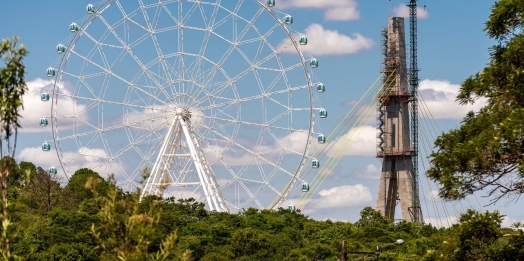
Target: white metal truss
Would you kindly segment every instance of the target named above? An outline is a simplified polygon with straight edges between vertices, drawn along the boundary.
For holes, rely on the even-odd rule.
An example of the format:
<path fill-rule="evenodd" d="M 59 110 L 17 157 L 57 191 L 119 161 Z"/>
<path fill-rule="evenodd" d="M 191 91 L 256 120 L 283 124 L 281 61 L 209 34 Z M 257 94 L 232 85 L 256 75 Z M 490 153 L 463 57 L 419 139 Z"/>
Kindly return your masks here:
<path fill-rule="evenodd" d="M 244 208 L 277 208 L 291 197 L 292 188 L 302 179 L 299 175 L 312 159 L 308 154 L 313 136 L 320 134 L 314 115 L 319 107 L 309 69 L 309 58 L 305 58 L 298 44 L 299 34 L 282 21 L 286 14 L 267 7 L 265 1 L 175 0 L 139 0 L 133 1 L 107 0 L 82 22 L 77 21 L 80 30 L 71 36 L 59 63 L 52 93 L 51 112 L 54 144 L 63 170 L 68 177 L 80 166 L 92 168 L 102 174 L 115 174 L 119 185 L 128 190 L 133 190 L 139 183 L 141 170 L 153 166 L 150 178 L 143 193 L 159 194 L 166 183 L 172 183 L 163 195 L 177 197 L 176 192 L 180 189 L 205 202 L 209 209 L 220 211 L 240 211 Z M 191 122 L 176 113 L 176 108 L 186 108 L 192 112 Z M 279 198 L 276 204 L 271 204 L 267 199 Z M 174 143 L 179 145 L 173 153 Z M 184 123 L 189 134 L 185 134 Z"/>
<path fill-rule="evenodd" d="M 208 162 L 200 144 L 197 139 L 190 122 L 190 111 L 186 108 L 177 108 L 175 117 L 169 128 L 167 135 L 163 143 L 150 175 L 146 182 L 141 194 L 141 198 L 148 195 L 156 195 L 162 197 L 165 189 L 170 186 L 177 187 L 190 187 L 201 186 L 203 190 L 207 203 L 208 207 L 211 211 L 228 211 L 211 167 Z M 175 168 L 175 162 L 181 158 L 191 158 L 192 165 L 185 164 L 184 168 Z M 189 182 L 190 172 L 196 172 L 198 176 L 199 182 Z M 194 166 L 194 171 L 189 169 Z"/>

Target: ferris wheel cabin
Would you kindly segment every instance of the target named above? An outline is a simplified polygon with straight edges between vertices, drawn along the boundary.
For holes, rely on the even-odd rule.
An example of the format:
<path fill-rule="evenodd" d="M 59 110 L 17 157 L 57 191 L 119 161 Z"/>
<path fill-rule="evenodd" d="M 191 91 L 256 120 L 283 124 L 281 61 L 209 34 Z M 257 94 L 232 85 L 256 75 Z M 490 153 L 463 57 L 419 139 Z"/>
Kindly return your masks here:
<path fill-rule="evenodd" d="M 308 41 L 307 37 L 305 36 L 301 36 L 299 40 L 299 44 L 302 45 L 307 45 Z"/>
<path fill-rule="evenodd" d="M 77 31 L 78 33 L 79 28 L 77 24 L 73 22 L 73 23 L 70 24 L 69 28 L 70 32 L 76 33 Z"/>
<path fill-rule="evenodd" d="M 267 0 L 267 6 L 270 7 L 274 7 L 275 5 L 275 0 Z"/>
<path fill-rule="evenodd" d="M 291 15 L 286 15 L 284 19 L 284 22 L 289 25 L 293 23 L 293 19 Z"/>
<path fill-rule="evenodd" d="M 48 93 L 44 92 L 41 94 L 41 100 L 44 101 L 49 101 L 50 97 L 50 95 Z"/>
<path fill-rule="evenodd" d="M 328 114 L 327 110 L 323 109 L 321 109 L 319 113 L 321 119 L 322 118 L 327 118 Z"/>
<path fill-rule="evenodd" d="M 49 168 L 48 171 L 49 173 L 54 174 L 56 175 L 57 173 L 57 168 L 53 166 Z"/>
<path fill-rule="evenodd" d="M 320 144 L 324 144 L 326 140 L 326 139 L 325 135 L 321 134 L 319 135 L 318 136 L 318 143 Z"/>
<path fill-rule="evenodd" d="M 312 163 L 312 168 L 318 168 L 320 167 L 320 163 L 319 161 L 315 159 L 316 160 L 312 160 L 311 165 Z"/>
<path fill-rule="evenodd" d="M 59 43 L 56 47 L 56 50 L 58 54 L 62 54 L 65 53 L 66 49 L 66 47 L 64 45 L 60 44 Z"/>
<path fill-rule="evenodd" d="M 45 151 L 50 151 L 51 147 L 51 145 L 49 143 L 45 142 L 42 144 L 42 150 Z"/>
<path fill-rule="evenodd" d="M 296 207 L 293 205 L 289 205 L 288 208 L 290 211 L 296 211 Z"/>
<path fill-rule="evenodd" d="M 87 15 L 88 14 L 94 14 L 96 12 L 95 8 L 93 4 L 88 4 L 86 8 Z"/>
<path fill-rule="evenodd" d="M 47 72 L 47 76 L 49 77 L 53 77 L 56 76 L 56 69 L 49 67 L 51 68 L 48 68 L 46 72 Z"/>
<path fill-rule="evenodd" d="M 317 92 L 321 93 L 325 92 L 325 85 L 321 83 L 320 82 L 317 86 Z"/>
<path fill-rule="evenodd" d="M 40 126 L 45 127 L 48 125 L 48 121 L 47 119 L 42 117 L 41 119 L 40 117 Z"/>
<path fill-rule="evenodd" d="M 303 183 L 302 186 L 302 191 L 304 192 L 308 192 L 310 189 L 310 187 L 308 183 Z"/>
<path fill-rule="evenodd" d="M 310 66 L 313 68 L 317 68 L 318 66 L 318 60 L 314 58 L 312 58 L 310 62 Z"/>

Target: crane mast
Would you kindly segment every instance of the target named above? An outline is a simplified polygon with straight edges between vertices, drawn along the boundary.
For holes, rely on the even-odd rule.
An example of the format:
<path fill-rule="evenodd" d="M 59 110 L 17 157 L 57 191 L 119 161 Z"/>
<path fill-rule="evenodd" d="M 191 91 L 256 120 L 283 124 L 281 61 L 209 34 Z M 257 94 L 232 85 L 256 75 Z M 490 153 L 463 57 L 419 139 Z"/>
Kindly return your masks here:
<path fill-rule="evenodd" d="M 413 222 L 420 222 L 422 221 L 419 197 L 419 188 L 418 190 L 419 182 L 418 159 L 419 150 L 418 137 L 419 139 L 418 93 L 419 80 L 418 76 L 417 49 L 417 0 L 411 0 L 408 6 L 410 11 L 410 56 L 409 79 L 411 98 L 411 124 L 412 158 L 413 171 L 412 174 L 412 206 L 411 217 Z"/>

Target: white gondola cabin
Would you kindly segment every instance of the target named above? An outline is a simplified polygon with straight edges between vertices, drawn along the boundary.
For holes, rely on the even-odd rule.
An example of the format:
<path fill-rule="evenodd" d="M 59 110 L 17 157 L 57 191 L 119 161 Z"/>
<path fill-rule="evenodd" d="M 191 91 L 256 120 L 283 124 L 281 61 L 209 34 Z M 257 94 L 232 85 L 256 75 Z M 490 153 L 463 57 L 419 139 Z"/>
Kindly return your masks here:
<path fill-rule="evenodd" d="M 48 77 L 52 77 L 56 76 L 56 69 L 49 67 L 46 72 Z"/>
<path fill-rule="evenodd" d="M 311 165 L 312 163 L 312 168 L 318 168 L 320 167 L 320 163 L 319 161 L 315 159 L 316 160 L 312 160 Z"/>
<path fill-rule="evenodd" d="M 308 41 L 307 37 L 305 36 L 301 36 L 299 40 L 299 44 L 302 45 L 307 45 Z"/>
<path fill-rule="evenodd" d="M 45 142 L 42 144 L 42 150 L 45 151 L 50 151 L 51 147 L 51 145 L 49 143 Z"/>
<path fill-rule="evenodd" d="M 311 58 L 310 65 L 312 68 L 317 68 L 319 64 L 317 59 L 313 58 L 312 60 Z"/>
<path fill-rule="evenodd" d="M 50 95 L 48 93 L 44 92 L 41 94 L 41 100 L 44 101 L 49 101 L 50 97 Z"/>
<path fill-rule="evenodd" d="M 42 117 L 41 119 L 40 117 L 40 126 L 44 127 L 48 126 L 48 121 L 47 119 Z"/>
<path fill-rule="evenodd" d="M 289 25 L 293 23 L 293 17 L 290 15 L 286 15 L 284 19 L 284 22 Z"/>
<path fill-rule="evenodd" d="M 66 47 L 64 45 L 60 44 L 59 43 L 56 47 L 56 50 L 58 54 L 62 54 L 65 53 L 66 49 Z"/>
<path fill-rule="evenodd" d="M 317 86 L 317 92 L 321 93 L 325 92 L 325 85 L 321 83 L 320 82 Z"/>
<path fill-rule="evenodd" d="M 94 5 L 92 4 L 88 4 L 86 8 L 87 15 L 88 14 L 94 14 L 96 10 L 95 9 Z"/>
<path fill-rule="evenodd" d="M 53 174 L 57 174 L 57 168 L 53 166 L 49 168 L 48 171 L 49 173 Z"/>
<path fill-rule="evenodd" d="M 274 7 L 275 5 L 275 0 L 267 0 L 267 6 L 270 7 Z"/>
<path fill-rule="evenodd" d="M 302 191 L 304 192 L 308 192 L 310 189 L 310 187 L 308 183 L 303 183 L 302 186 Z"/>
<path fill-rule="evenodd" d="M 293 205 L 289 205 L 288 208 L 290 211 L 296 211 L 296 207 Z"/>
<path fill-rule="evenodd" d="M 71 23 L 69 28 L 70 32 L 74 32 L 74 33 L 78 32 L 79 28 L 77 24 L 73 22 L 74 23 Z"/>
<path fill-rule="evenodd" d="M 322 118 L 327 118 L 328 114 L 328 113 L 325 109 L 321 109 L 319 113 L 321 119 Z"/>
<path fill-rule="evenodd" d="M 325 135 L 321 134 L 319 134 L 317 140 L 318 138 L 318 143 L 320 144 L 324 144 L 326 142 L 326 138 Z"/>

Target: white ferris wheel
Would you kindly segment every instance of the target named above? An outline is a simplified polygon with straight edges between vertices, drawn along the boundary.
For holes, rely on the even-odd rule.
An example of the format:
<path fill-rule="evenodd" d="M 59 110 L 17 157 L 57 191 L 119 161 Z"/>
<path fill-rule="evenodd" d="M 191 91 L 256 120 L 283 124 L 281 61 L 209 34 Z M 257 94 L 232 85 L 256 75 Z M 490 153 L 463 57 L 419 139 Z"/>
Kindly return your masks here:
<path fill-rule="evenodd" d="M 142 169 L 149 168 L 151 174 L 143 183 L 141 196 L 152 195 L 182 197 L 192 197 L 205 203 L 209 210 L 236 212 L 248 207 L 277 208 L 283 204 L 292 204 L 293 192 L 296 188 L 303 192 L 309 191 L 309 184 L 300 174 L 304 168 L 318 168 L 320 163 L 309 154 L 311 144 L 325 143 L 325 137 L 315 124 L 316 117 L 325 118 L 328 112 L 319 105 L 317 94 L 325 91 L 324 85 L 313 80 L 309 69 L 318 67 L 318 61 L 302 53 L 301 46 L 307 45 L 308 37 L 292 32 L 293 16 L 275 10 L 275 0 L 224 1 L 216 0 L 148 0 L 126 1 L 111 0 L 88 5 L 85 19 L 70 24 L 71 37 L 55 49 L 61 57 L 56 65 L 47 69 L 47 76 L 56 78 L 54 86 L 42 94 L 42 101 L 51 101 L 51 116 L 41 118 L 40 125 L 52 127 L 53 138 L 42 145 L 44 151 L 56 150 L 60 162 L 48 170 L 57 175 L 59 165 L 65 177 L 70 177 L 78 168 L 87 167 L 103 174 L 114 174 L 120 186 L 129 190 L 140 185 Z"/>

